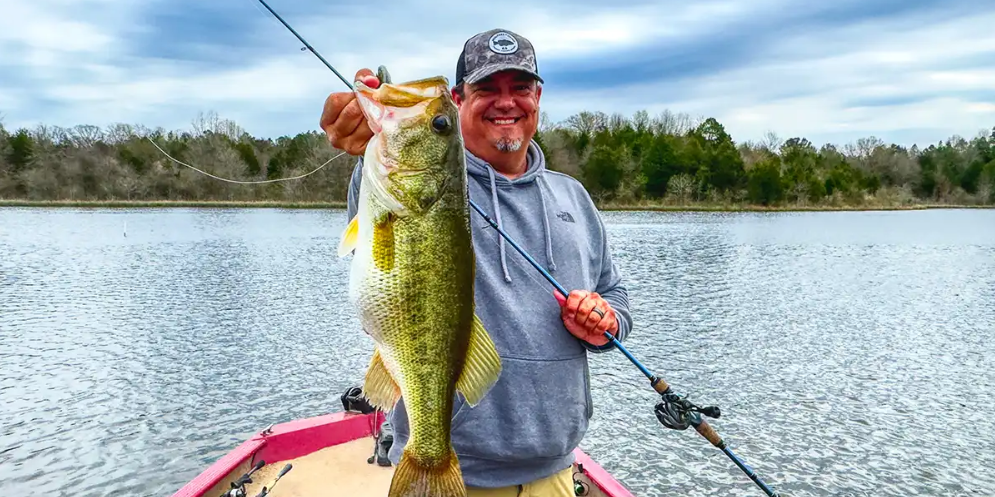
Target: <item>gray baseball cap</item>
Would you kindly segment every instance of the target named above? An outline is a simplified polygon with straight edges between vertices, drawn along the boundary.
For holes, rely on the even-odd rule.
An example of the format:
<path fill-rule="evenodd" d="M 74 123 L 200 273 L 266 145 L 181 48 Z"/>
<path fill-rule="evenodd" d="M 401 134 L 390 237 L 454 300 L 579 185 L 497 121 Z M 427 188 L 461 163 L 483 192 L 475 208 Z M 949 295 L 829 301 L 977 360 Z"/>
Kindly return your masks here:
<path fill-rule="evenodd" d="M 486 77 L 499 71 L 511 69 L 525 72 L 536 78 L 540 82 L 544 82 L 538 73 L 534 49 L 530 41 L 524 37 L 506 29 L 493 29 L 475 35 L 466 41 L 458 61 L 456 73 L 456 84 L 463 82 L 473 84 Z"/>

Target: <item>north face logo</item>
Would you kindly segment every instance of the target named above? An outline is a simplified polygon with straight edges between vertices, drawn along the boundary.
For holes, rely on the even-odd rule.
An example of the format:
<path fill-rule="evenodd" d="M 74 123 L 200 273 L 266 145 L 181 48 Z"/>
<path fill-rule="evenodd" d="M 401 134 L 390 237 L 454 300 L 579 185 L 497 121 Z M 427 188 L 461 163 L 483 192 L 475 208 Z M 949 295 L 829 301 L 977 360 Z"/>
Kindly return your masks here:
<path fill-rule="evenodd" d="M 562 220 L 566 222 L 574 223 L 574 219 L 570 213 L 565 211 L 560 212 L 555 215 Z"/>

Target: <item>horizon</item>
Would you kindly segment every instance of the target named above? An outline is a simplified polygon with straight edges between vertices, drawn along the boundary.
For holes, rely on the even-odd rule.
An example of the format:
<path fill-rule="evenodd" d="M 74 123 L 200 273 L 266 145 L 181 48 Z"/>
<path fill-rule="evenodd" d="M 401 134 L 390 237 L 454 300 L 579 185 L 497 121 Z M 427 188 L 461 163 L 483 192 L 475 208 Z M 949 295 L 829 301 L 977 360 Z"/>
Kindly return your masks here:
<path fill-rule="evenodd" d="M 347 79 L 362 67 L 386 66 L 396 81 L 441 74 L 453 82 L 456 60 L 465 40 L 477 32 L 500 26 L 528 37 L 536 48 L 539 70 L 546 82 L 539 108 L 556 124 L 583 111 L 631 116 L 642 109 L 654 118 L 663 111 L 719 120 L 736 143 L 763 141 L 769 131 L 781 138 L 804 137 L 818 147 L 826 143 L 841 145 L 873 136 L 889 144 L 923 148 L 958 135 L 968 140 L 995 127 L 995 5 L 978 0 L 848 1 L 826 6 L 781 0 L 721 1 L 672 8 L 642 0 L 611 8 L 584 0 L 581 8 L 558 1 L 510 9 L 501 4 L 442 4 L 432 11 L 403 0 L 397 0 L 372 8 L 360 5 L 326 7 L 310 0 L 294 4 L 281 0 L 267 0 L 268 4 Z M 138 6 L 119 0 L 86 0 L 70 5 L 63 0 L 17 0 L 0 23 L 0 66 L 0 124 L 9 129 L 61 126 L 126 124 L 188 132 L 199 115 L 214 113 L 239 125 L 253 137 L 274 139 L 319 130 L 318 119 L 327 94 L 349 89 L 256 0 L 196 4 L 187 0 Z M 415 15 L 433 16 L 435 23 L 411 22 Z"/>

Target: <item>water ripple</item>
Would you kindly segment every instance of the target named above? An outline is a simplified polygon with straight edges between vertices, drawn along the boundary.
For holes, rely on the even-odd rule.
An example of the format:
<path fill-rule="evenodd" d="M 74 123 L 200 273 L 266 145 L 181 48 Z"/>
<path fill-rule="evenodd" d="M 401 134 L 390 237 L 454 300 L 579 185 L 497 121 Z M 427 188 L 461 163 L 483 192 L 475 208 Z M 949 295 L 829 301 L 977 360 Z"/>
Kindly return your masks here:
<path fill-rule="evenodd" d="M 627 345 L 639 360 L 697 403 L 722 407 L 722 418 L 710 421 L 740 457 L 783 494 L 840 496 L 983 495 L 993 484 L 995 421 L 979 407 L 995 405 L 992 336 L 995 326 L 995 219 L 992 211 L 928 211 L 903 213 L 761 214 L 691 213 L 605 213 L 606 223 L 632 300 L 635 329 Z M 185 209 L 0 209 L 0 390 L 0 487 L 12 495 L 168 495 L 254 432 L 272 423 L 341 410 L 339 394 L 362 378 L 370 348 L 345 300 L 348 261 L 333 254 L 346 219 L 341 211 Z M 593 355 L 592 376 L 596 411 L 583 447 L 638 495 L 752 495 L 760 492 L 730 460 L 693 431 L 676 432 L 662 427 L 653 415 L 654 395 L 645 378 L 619 353 Z"/>

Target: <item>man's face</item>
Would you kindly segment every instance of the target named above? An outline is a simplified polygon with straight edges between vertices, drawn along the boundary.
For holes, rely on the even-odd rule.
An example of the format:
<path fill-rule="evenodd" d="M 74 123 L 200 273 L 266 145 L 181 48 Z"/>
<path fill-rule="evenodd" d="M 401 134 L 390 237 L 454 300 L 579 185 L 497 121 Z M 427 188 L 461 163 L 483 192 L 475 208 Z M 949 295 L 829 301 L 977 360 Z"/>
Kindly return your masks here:
<path fill-rule="evenodd" d="M 520 71 L 509 70 L 496 73 L 474 84 L 464 84 L 464 96 L 453 95 L 459 108 L 461 130 L 467 147 L 471 152 L 480 153 L 488 149 L 504 152 L 513 152 L 527 146 L 537 130 L 539 118 L 538 113 L 541 90 L 534 78 Z"/>

